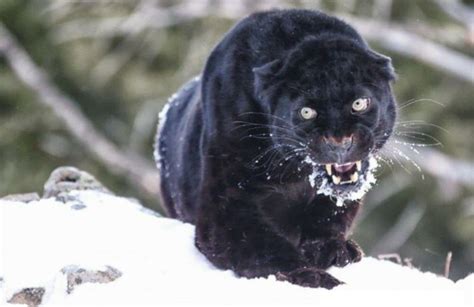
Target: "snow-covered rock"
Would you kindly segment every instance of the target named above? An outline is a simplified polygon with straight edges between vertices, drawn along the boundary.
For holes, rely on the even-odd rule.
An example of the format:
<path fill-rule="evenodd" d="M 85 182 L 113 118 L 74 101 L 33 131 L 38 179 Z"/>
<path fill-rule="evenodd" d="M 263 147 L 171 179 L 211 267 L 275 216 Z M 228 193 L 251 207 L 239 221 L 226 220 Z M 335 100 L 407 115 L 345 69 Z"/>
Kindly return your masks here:
<path fill-rule="evenodd" d="M 35 199 L 28 202 L 12 200 L 0 200 L 0 305 L 26 304 L 30 306 L 71 305 L 91 306 L 108 305 L 127 305 L 131 306 L 184 304 L 189 305 L 262 305 L 365 306 L 474 306 L 474 273 L 458 282 L 386 261 L 369 258 L 343 268 L 331 268 L 330 273 L 347 283 L 330 290 L 305 288 L 276 280 L 274 276 L 250 280 L 236 277 L 231 271 L 216 270 L 193 246 L 193 225 L 158 216 L 133 200 L 115 196 L 98 186 L 92 189 L 73 190 L 68 184 L 66 190 L 49 194 L 51 198 Z"/>

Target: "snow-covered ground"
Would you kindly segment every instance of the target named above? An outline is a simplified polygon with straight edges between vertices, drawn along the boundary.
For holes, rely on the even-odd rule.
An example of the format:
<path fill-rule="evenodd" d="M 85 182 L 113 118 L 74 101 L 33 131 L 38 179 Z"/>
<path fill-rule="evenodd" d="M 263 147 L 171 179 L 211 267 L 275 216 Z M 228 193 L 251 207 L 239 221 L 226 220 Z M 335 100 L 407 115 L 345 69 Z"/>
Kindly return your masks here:
<path fill-rule="evenodd" d="M 110 305 L 170 305 L 174 304 L 199 305 L 259 305 L 368 306 L 474 306 L 474 274 L 456 283 L 431 273 L 425 273 L 387 261 L 365 258 L 361 262 L 341 269 L 332 268 L 329 272 L 346 283 L 331 290 L 304 288 L 278 281 L 273 277 L 248 280 L 235 277 L 232 272 L 215 269 L 195 248 L 193 242 L 193 225 L 157 216 L 134 201 L 95 191 L 69 192 L 67 199 L 60 202 L 54 198 L 43 199 L 26 203 L 0 200 L 0 306 L 15 296 L 28 295 L 36 288 L 43 306 L 58 305 L 78 305 L 87 306 Z"/>

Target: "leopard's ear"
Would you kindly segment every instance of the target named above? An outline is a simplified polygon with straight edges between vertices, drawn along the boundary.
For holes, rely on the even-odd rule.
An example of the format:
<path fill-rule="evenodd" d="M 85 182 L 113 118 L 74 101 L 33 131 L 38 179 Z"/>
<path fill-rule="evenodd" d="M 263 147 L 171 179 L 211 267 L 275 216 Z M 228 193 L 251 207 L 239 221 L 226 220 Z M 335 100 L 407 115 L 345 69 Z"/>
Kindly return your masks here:
<path fill-rule="evenodd" d="M 278 59 L 276 59 L 261 66 L 253 68 L 252 72 L 253 71 L 256 77 L 268 77 L 274 75 L 276 75 L 279 70 L 281 69 L 282 65 L 282 61 Z"/>
<path fill-rule="evenodd" d="M 261 66 L 253 68 L 252 70 L 254 74 L 254 83 L 256 91 L 260 92 L 266 89 L 271 82 L 279 73 L 283 66 L 283 62 L 279 59 L 267 63 Z"/>
<path fill-rule="evenodd" d="M 377 67 L 377 69 L 382 75 L 384 77 L 388 80 L 386 81 L 391 81 L 396 80 L 397 76 L 393 67 L 391 58 L 387 56 L 383 55 L 372 50 L 369 50 L 369 55 L 373 62 Z"/>

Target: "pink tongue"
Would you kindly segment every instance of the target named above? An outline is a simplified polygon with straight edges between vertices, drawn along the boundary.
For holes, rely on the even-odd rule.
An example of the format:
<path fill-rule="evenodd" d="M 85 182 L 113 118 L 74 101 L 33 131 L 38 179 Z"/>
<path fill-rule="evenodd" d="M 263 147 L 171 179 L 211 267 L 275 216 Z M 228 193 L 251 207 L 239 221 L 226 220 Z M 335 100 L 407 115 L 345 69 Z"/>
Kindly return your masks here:
<path fill-rule="evenodd" d="M 337 172 L 342 173 L 343 173 L 349 170 L 353 167 L 355 163 L 347 163 L 345 164 L 334 164 L 334 168 Z"/>

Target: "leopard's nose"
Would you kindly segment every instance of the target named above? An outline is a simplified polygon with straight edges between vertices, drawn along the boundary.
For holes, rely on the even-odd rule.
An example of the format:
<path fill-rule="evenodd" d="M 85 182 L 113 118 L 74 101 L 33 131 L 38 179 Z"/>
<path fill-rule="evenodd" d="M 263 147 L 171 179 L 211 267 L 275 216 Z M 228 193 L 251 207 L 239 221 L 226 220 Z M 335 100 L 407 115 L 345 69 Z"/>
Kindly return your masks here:
<path fill-rule="evenodd" d="M 323 139 L 326 144 L 329 148 L 331 150 L 335 152 L 344 153 L 348 151 L 351 147 L 353 143 L 353 135 L 349 135 L 351 136 L 335 137 L 336 136 L 323 137 Z"/>

